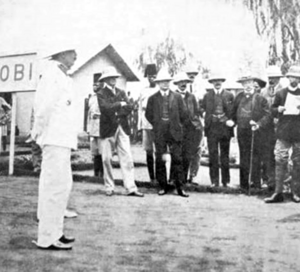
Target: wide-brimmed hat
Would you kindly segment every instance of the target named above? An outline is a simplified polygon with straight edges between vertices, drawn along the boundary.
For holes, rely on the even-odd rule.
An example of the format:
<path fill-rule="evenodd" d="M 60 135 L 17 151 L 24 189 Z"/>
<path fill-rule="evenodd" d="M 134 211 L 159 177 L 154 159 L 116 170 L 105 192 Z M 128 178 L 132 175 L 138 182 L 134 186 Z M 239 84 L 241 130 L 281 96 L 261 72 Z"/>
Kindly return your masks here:
<path fill-rule="evenodd" d="M 187 65 L 184 70 L 187 74 L 198 74 L 199 72 L 198 67 L 195 65 Z"/>
<path fill-rule="evenodd" d="M 40 53 L 41 57 L 46 59 L 47 58 L 51 58 L 51 57 L 60 53 L 71 51 L 76 51 L 75 47 L 69 46 L 49 46 L 49 48 L 40 51 Z"/>
<path fill-rule="evenodd" d="M 295 77 L 300 78 L 300 66 L 291 66 L 286 75 L 284 76 L 289 77 Z"/>
<path fill-rule="evenodd" d="M 282 77 L 282 75 L 281 71 L 279 67 L 275 65 L 272 65 L 268 67 L 267 70 L 267 75 L 269 78 L 272 77 Z"/>
<path fill-rule="evenodd" d="M 107 66 L 105 70 L 103 70 L 101 77 L 97 80 L 100 81 L 101 81 L 106 78 L 116 78 L 121 76 L 117 71 L 115 67 L 111 66 Z"/>
<path fill-rule="evenodd" d="M 238 83 L 242 83 L 246 81 L 253 80 L 255 80 L 255 77 L 249 74 L 250 75 L 245 75 L 241 77 L 237 80 Z"/>
<path fill-rule="evenodd" d="M 173 84 L 174 82 L 174 84 L 178 84 L 178 83 L 183 81 L 187 82 L 191 82 L 191 81 L 188 76 L 187 73 L 183 72 L 179 72 L 174 78 Z"/>
<path fill-rule="evenodd" d="M 172 79 L 172 78 L 166 69 L 163 69 L 159 71 L 155 80 L 154 80 L 155 82 L 164 81 L 171 81 Z"/>
<path fill-rule="evenodd" d="M 267 82 L 261 78 L 259 77 L 254 77 L 254 79 L 253 77 L 254 81 L 256 81 L 260 87 L 261 88 L 265 88 L 267 84 Z"/>
<path fill-rule="evenodd" d="M 148 64 L 145 69 L 144 76 L 145 77 L 149 76 L 147 75 L 154 76 L 152 75 L 157 75 L 157 71 L 156 64 Z"/>
<path fill-rule="evenodd" d="M 225 82 L 226 80 L 222 75 L 218 74 L 213 74 L 209 77 L 208 82 L 211 83 L 214 81 L 218 81 L 216 80 L 220 81 Z"/>

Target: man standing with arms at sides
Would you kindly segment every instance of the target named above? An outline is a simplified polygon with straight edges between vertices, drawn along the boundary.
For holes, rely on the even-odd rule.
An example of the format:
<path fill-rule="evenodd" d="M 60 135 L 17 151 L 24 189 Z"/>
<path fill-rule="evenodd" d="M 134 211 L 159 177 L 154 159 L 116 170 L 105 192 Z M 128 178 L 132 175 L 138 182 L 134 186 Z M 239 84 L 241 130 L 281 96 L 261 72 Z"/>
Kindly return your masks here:
<path fill-rule="evenodd" d="M 111 161 L 112 157 L 112 148 L 117 151 L 122 172 L 124 185 L 128 196 L 144 197 L 144 195 L 138 191 L 134 178 L 134 166 L 130 146 L 130 129 L 127 116 L 128 117 L 134 106 L 130 104 L 125 92 L 116 87 L 117 79 L 120 75 L 114 67 L 107 67 L 102 74 L 99 80 L 103 85 L 98 94 L 98 100 L 101 114 L 100 119 L 100 133 L 102 152 L 104 175 L 104 181 L 106 189 L 106 196 L 112 196 L 114 192 L 114 186 L 115 186 L 113 177 Z"/>
<path fill-rule="evenodd" d="M 156 90 L 156 85 L 154 80 L 155 80 L 157 74 L 156 65 L 154 64 L 147 64 L 145 71 L 145 77 L 147 77 L 149 82 L 149 87 L 143 89 L 140 95 L 139 100 L 139 113 L 138 130 L 142 130 L 143 135 L 142 136 L 144 150 L 146 151 L 146 159 L 148 171 L 150 178 L 151 182 L 155 182 L 156 178 L 155 177 L 155 169 L 154 146 L 154 140 L 153 127 L 148 121 L 145 116 L 146 106 L 147 106 L 148 98 L 153 95 Z"/>
<path fill-rule="evenodd" d="M 97 93 L 99 90 L 99 83 L 94 77 L 94 82 L 93 86 L 94 90 L 94 94 L 90 97 L 89 102 L 88 118 L 89 122 L 88 131 L 90 139 L 90 147 L 93 158 L 94 164 L 94 176 L 102 178 L 103 176 L 103 165 L 101 151 L 100 127 L 100 111 L 98 102 Z"/>
<path fill-rule="evenodd" d="M 209 155 L 209 164 L 212 187 L 219 187 L 219 147 L 220 149 L 220 154 L 222 183 L 225 188 L 230 181 L 229 164 L 229 156 L 230 140 L 233 135 L 233 128 L 228 126 L 233 125 L 227 122 L 230 117 L 234 98 L 233 94 L 226 90 L 222 89 L 222 84 L 226 79 L 221 76 L 213 76 L 207 81 L 212 84 L 214 88 L 208 91 L 204 96 L 202 105 L 202 109 L 205 113 L 205 135 L 207 139 Z"/>
<path fill-rule="evenodd" d="M 155 80 L 159 87 L 159 91 L 149 97 L 145 115 L 148 121 L 152 124 L 155 137 L 156 158 L 157 166 L 156 176 L 161 188 L 161 190 L 157 193 L 160 195 L 164 195 L 168 193 L 168 189 L 166 169 L 165 163 L 166 159 L 166 154 L 169 146 L 173 168 L 173 176 L 175 180 L 175 184 L 178 194 L 183 197 L 189 197 L 182 189 L 182 185 L 184 181 L 184 175 L 182 165 L 182 147 L 183 133 L 182 126 L 187 120 L 187 112 L 181 95 L 173 92 L 169 88 L 170 82 L 172 79 L 167 71 L 161 70 L 158 74 L 156 80 Z"/>
<path fill-rule="evenodd" d="M 175 77 L 174 84 L 178 86 L 177 92 L 181 95 L 184 101 L 188 114 L 188 120 L 184 123 L 183 130 L 183 147 L 182 145 L 183 163 L 184 181 L 187 182 L 188 178 L 188 173 L 192 171 L 192 164 L 194 157 L 196 157 L 202 138 L 202 132 L 203 128 L 202 124 L 200 120 L 200 114 L 199 105 L 196 99 L 195 95 L 187 91 L 187 87 L 190 80 L 185 72 L 181 72 Z"/>
<path fill-rule="evenodd" d="M 198 147 L 195 147 L 196 151 L 194 155 L 191 160 L 190 169 L 190 176 L 187 181 L 189 183 L 193 183 L 193 178 L 197 176 L 200 166 L 203 141 L 202 143 L 203 135 L 203 128 L 201 128 L 201 139 Z M 199 107 L 200 103 L 200 99 L 201 99 L 199 91 L 195 83 L 195 79 L 199 73 L 197 68 L 195 67 L 190 66 L 185 69 L 185 70 L 191 82 L 187 86 L 187 91 L 193 94 L 195 97 Z M 202 122 L 201 117 L 200 115 L 200 122 Z"/>
<path fill-rule="evenodd" d="M 47 56 L 50 60 L 47 69 L 42 75 L 36 92 L 34 110 L 35 115 L 34 126 L 32 132 L 32 138 L 41 146 L 43 155 L 39 185 L 38 215 L 39 214 L 38 238 L 37 245 L 40 249 L 59 250 L 68 250 L 72 249 L 71 243 L 76 239 L 72 237 L 66 237 L 63 233 L 63 228 L 64 214 L 72 186 L 71 157 L 71 149 L 77 149 L 77 132 L 76 119 L 71 78 L 68 76 L 67 72 L 73 65 L 77 56 L 74 49 L 68 49 L 64 48 L 55 51 Z"/>
<path fill-rule="evenodd" d="M 278 119 L 271 115 L 272 119 L 268 126 L 264 131 L 264 142 L 262 155 L 263 157 L 263 164 L 262 168 L 264 184 L 268 187 L 269 191 L 274 192 L 275 186 L 275 157 L 274 152 L 276 141 L 276 137 L 275 132 Z M 281 72 L 279 67 L 275 66 L 269 66 L 267 70 L 268 82 L 268 87 L 261 91 L 261 95 L 267 99 L 270 109 L 275 99 L 275 95 L 277 91 L 278 91 L 282 88 L 279 83 L 282 76 Z"/>
<path fill-rule="evenodd" d="M 300 80 L 300 66 L 292 66 L 286 75 L 290 82 L 288 87 L 276 92 L 274 102 L 272 106 L 272 110 L 275 116 L 278 120 L 276 135 L 277 139 L 275 147 L 275 159 L 276 163 L 275 172 L 275 179 L 276 183 L 275 192 L 271 197 L 265 199 L 265 203 L 276 203 L 284 201 L 283 192 L 283 182 L 288 169 L 289 150 L 292 149 L 291 159 L 293 163 L 291 187 L 292 195 L 292 200 L 298 204 L 300 201 L 299 193 L 300 185 L 299 179 L 300 175 L 300 90 L 299 86 Z"/>

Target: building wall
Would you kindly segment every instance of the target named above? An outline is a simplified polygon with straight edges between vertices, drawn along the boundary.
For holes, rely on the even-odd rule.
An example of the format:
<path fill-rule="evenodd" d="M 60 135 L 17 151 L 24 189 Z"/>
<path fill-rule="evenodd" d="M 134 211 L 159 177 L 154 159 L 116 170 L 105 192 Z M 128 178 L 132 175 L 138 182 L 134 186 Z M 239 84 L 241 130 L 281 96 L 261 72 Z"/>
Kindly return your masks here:
<path fill-rule="evenodd" d="M 114 66 L 121 75 L 121 73 L 109 57 L 103 52 L 102 52 L 85 66 L 73 75 L 73 81 L 74 91 L 76 94 L 77 99 L 76 100 L 76 108 L 78 109 L 77 113 L 78 125 L 78 130 L 79 132 L 83 131 L 84 117 L 84 99 L 89 97 L 89 95 L 93 93 L 93 75 L 96 73 L 100 73 L 108 66 Z M 126 80 L 124 76 L 121 76 L 117 81 L 117 87 L 124 89 L 126 88 Z"/>

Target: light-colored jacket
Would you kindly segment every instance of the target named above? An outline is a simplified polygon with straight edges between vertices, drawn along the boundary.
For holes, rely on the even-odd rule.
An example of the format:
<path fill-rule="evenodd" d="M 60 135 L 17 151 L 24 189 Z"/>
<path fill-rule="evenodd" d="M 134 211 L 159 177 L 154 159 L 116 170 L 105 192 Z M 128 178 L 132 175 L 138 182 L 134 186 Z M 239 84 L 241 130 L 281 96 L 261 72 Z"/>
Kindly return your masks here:
<path fill-rule="evenodd" d="M 90 136 L 95 137 L 100 137 L 100 112 L 97 95 L 95 94 L 94 94 L 90 97 L 89 101 L 88 120 L 88 132 Z"/>
<path fill-rule="evenodd" d="M 35 115 L 34 120 L 34 124 L 32 132 L 32 137 L 40 146 L 51 145 L 66 147 L 76 149 L 77 147 L 77 130 L 75 110 L 75 104 L 71 78 L 66 73 L 62 63 L 51 60 L 40 79 L 35 96 L 34 111 Z"/>
<path fill-rule="evenodd" d="M 145 113 L 149 97 L 152 95 L 157 92 L 157 88 L 153 88 L 147 87 L 141 91 L 139 99 L 138 118 L 138 130 L 143 129 L 150 129 L 154 128 L 152 126 L 146 118 L 145 115 Z"/>

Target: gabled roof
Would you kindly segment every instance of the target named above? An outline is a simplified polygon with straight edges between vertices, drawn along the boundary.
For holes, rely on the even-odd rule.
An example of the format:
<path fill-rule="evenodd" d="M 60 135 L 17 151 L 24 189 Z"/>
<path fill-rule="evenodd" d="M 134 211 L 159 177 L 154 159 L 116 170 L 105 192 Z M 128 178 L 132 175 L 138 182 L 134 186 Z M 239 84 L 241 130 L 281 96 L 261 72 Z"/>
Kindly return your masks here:
<path fill-rule="evenodd" d="M 73 75 L 80 72 L 83 68 L 87 66 L 92 60 L 99 56 L 103 52 L 108 55 L 117 68 L 125 77 L 129 82 L 132 81 L 139 81 L 139 79 L 132 70 L 129 66 L 115 49 L 111 44 L 109 44 L 106 46 L 101 50 L 95 54 L 93 54 L 89 57 L 82 60 L 78 60 L 78 61 L 72 69 L 71 74 Z"/>

